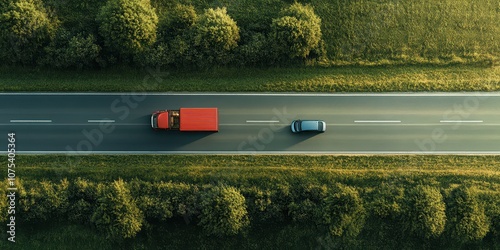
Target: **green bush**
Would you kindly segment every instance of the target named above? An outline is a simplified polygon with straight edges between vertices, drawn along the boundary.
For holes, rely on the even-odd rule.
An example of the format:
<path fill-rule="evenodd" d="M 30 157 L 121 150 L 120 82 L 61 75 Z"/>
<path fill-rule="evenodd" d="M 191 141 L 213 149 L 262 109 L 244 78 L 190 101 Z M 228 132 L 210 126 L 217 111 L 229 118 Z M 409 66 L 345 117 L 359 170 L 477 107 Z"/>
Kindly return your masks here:
<path fill-rule="evenodd" d="M 235 54 L 236 54 L 236 62 L 241 65 L 271 65 L 277 62 L 280 56 L 272 49 L 274 41 L 270 39 L 265 35 L 261 33 L 253 33 L 249 39 L 243 44 L 237 47 Z"/>
<path fill-rule="evenodd" d="M 488 193 L 488 194 L 485 201 L 486 203 L 485 207 L 486 211 L 486 215 L 491 219 L 491 225 L 490 229 L 493 236 L 498 238 L 499 240 L 500 238 L 500 193 Z"/>
<path fill-rule="evenodd" d="M 404 188 L 391 184 L 385 182 L 377 186 L 377 187 L 374 191 L 373 199 L 370 204 L 371 212 L 374 216 L 384 220 L 394 220 L 399 218 L 403 211 L 405 193 Z"/>
<path fill-rule="evenodd" d="M 182 68 L 193 64 L 192 57 L 195 53 L 193 50 L 191 41 L 192 29 L 198 17 L 197 13 L 192 5 L 177 4 L 163 13 L 160 19 L 158 26 L 158 38 L 157 43 L 144 53 L 140 59 L 139 63 L 143 65 L 159 67 L 165 67 L 169 66 Z"/>
<path fill-rule="evenodd" d="M 245 198 L 235 187 L 221 186 L 215 186 L 202 194 L 201 205 L 200 203 L 201 210 L 199 226 L 200 224 L 207 235 L 213 235 L 221 237 L 226 236 L 235 235 L 239 233 L 249 224 L 247 211 L 245 202 Z"/>
<path fill-rule="evenodd" d="M 221 6 L 226 6 L 228 14 L 236 21 L 240 30 L 240 38 L 235 53 L 235 63 L 242 65 L 254 65 L 261 66 L 272 65 L 277 62 L 278 56 L 272 48 L 274 43 L 273 39 L 269 38 L 271 29 L 272 20 L 278 16 L 282 8 L 288 5 L 283 0 L 243 0 L 239 1 L 223 0 L 217 3 Z"/>
<path fill-rule="evenodd" d="M 89 224 L 93 213 L 94 213 L 94 207 L 97 202 L 99 193 L 102 191 L 103 185 L 96 185 L 95 183 L 82 179 L 78 178 L 71 183 L 69 187 L 69 198 L 70 204 L 68 210 L 68 219 L 73 222 L 81 224 Z"/>
<path fill-rule="evenodd" d="M 123 180 L 120 179 L 108 185 L 100 191 L 95 210 L 91 218 L 91 222 L 101 231 L 106 233 L 106 237 L 110 239 L 117 240 L 128 238 L 133 238 L 141 230 L 144 220 L 142 211 L 138 208 L 125 183 Z"/>
<path fill-rule="evenodd" d="M 145 219 L 148 220 L 164 221 L 169 218 L 171 218 L 173 214 L 173 210 L 172 205 L 168 197 L 163 198 L 157 189 L 158 183 L 153 183 L 145 182 L 137 180 L 132 180 L 129 184 L 132 197 L 136 197 L 138 207 L 144 214 Z"/>
<path fill-rule="evenodd" d="M 284 1 L 280 0 L 241 0 L 236 2 L 229 0 L 223 0 L 221 1 L 222 6 L 227 6 L 228 13 L 231 15 L 238 24 L 242 32 L 247 32 L 251 35 L 256 34 L 266 34 L 270 32 L 270 24 L 272 23 L 272 19 L 276 18 L 279 14 L 280 10 L 288 4 Z"/>
<path fill-rule="evenodd" d="M 291 202 L 288 206 L 289 215 L 293 221 L 300 222 L 312 222 L 321 223 L 321 216 L 319 216 L 322 212 L 321 202 L 325 200 L 328 195 L 328 189 L 326 185 L 305 184 L 300 186 L 295 187 L 293 197 L 294 201 Z M 320 217 L 319 219 L 316 217 Z"/>
<path fill-rule="evenodd" d="M 38 222 L 55 221 L 64 219 L 69 205 L 69 195 L 68 188 L 70 183 L 66 180 L 62 180 L 59 184 L 51 183 L 53 182 L 43 181 L 39 182 L 37 181 L 31 182 L 25 186 L 26 191 L 25 195 L 20 199 L 24 202 L 20 203 L 24 215 L 22 219 L 29 222 Z"/>
<path fill-rule="evenodd" d="M 193 62 L 195 53 L 193 49 L 191 41 L 192 29 L 198 17 L 194 7 L 191 5 L 176 4 L 170 9 L 168 9 L 162 13 L 158 25 L 157 34 L 157 42 L 135 57 L 135 62 L 142 66 L 155 67 L 159 67 L 163 68 L 168 67 L 176 67 L 180 68 L 184 67 L 191 66 Z"/>
<path fill-rule="evenodd" d="M 87 0 L 83 1 L 79 0 L 67 0 L 63 1 L 59 0 L 44 0 L 45 5 L 49 6 L 49 8 L 53 10 L 61 22 L 61 26 L 73 34 L 77 34 L 79 33 L 97 35 L 98 25 L 96 19 L 99 9 L 108 1 L 96 0 Z"/>
<path fill-rule="evenodd" d="M 195 60 L 198 65 L 202 67 L 209 67 L 215 64 L 225 64 L 229 63 L 230 57 L 230 52 L 237 47 L 240 36 L 239 33 L 239 29 L 236 23 L 227 13 L 226 8 L 217 8 L 215 9 L 207 9 L 198 19 L 193 27 L 192 40 L 193 46 L 196 51 Z"/>
<path fill-rule="evenodd" d="M 109 0 L 100 10 L 97 19 L 99 23 L 99 31 L 104 40 L 107 50 L 117 53 L 121 56 L 126 58 L 130 56 L 138 54 L 151 45 L 156 41 L 156 33 L 158 18 L 154 10 L 151 6 L 148 0 Z"/>
<path fill-rule="evenodd" d="M 453 190 L 450 196 L 450 201 L 448 205 L 449 230 L 451 235 L 451 239 L 457 242 L 463 243 L 467 243 L 482 240 L 490 230 L 490 222 L 485 213 L 484 206 L 478 199 L 477 192 L 472 188 L 463 185 Z"/>
<path fill-rule="evenodd" d="M 42 48 L 49 42 L 55 31 L 55 24 L 49 18 L 41 3 L 37 0 L 18 0 L 11 1 L 6 9 L 0 13 L 0 47 L 2 48 L 0 52 L 0 58 L 3 58 L 11 63 L 19 63 L 25 65 L 32 65 L 38 60 L 42 53 Z"/>
<path fill-rule="evenodd" d="M 369 208 L 369 217 L 367 218 L 367 222 L 365 235 L 359 237 L 365 237 L 368 235 L 373 238 L 374 245 L 383 245 L 389 249 L 393 249 L 402 248 L 399 241 L 407 241 L 408 237 L 408 232 L 403 232 L 402 225 L 404 225 L 405 195 L 405 188 L 393 182 L 382 182 L 374 188 L 367 200 L 368 201 L 367 208 Z"/>
<path fill-rule="evenodd" d="M 320 218 L 322 223 L 328 227 L 331 236 L 336 237 L 340 237 L 350 239 L 355 238 L 360 233 L 364 226 L 366 214 L 366 211 L 363 205 L 363 202 L 358 192 L 355 188 L 340 184 L 336 184 L 334 188 L 329 193 L 327 197 L 323 200 Z"/>
<path fill-rule="evenodd" d="M 198 189 L 193 186 L 180 183 L 163 182 L 155 183 L 151 183 L 138 180 L 135 180 L 130 183 L 132 196 L 137 198 L 137 203 L 139 204 L 139 208 L 144 212 L 146 219 L 154 221 L 166 221 L 174 216 L 184 219 L 187 224 L 191 221 L 193 216 L 198 215 L 197 207 L 198 203 L 197 195 Z"/>
<path fill-rule="evenodd" d="M 0 14 L 1 14 L 8 8 L 9 4 L 12 1 L 10 0 L 0 0 Z"/>
<path fill-rule="evenodd" d="M 157 38 L 161 41 L 167 41 L 172 39 L 177 36 L 182 35 L 193 26 L 198 18 L 196 11 L 192 5 L 187 5 L 177 4 L 173 9 L 168 11 L 165 15 L 161 17 L 158 26 L 158 31 L 159 37 Z"/>
<path fill-rule="evenodd" d="M 55 37 L 47 47 L 45 47 L 45 56 L 41 63 L 45 65 L 49 65 L 56 68 L 75 68 L 79 69 L 91 67 L 96 65 L 96 59 L 98 58 L 100 51 L 100 47 L 96 44 L 96 40 L 92 34 L 85 36 L 81 34 L 73 36 L 67 31 L 61 28 L 57 33 Z"/>
<path fill-rule="evenodd" d="M 266 188 L 255 186 L 242 189 L 242 192 L 246 199 L 249 216 L 251 221 L 260 222 L 282 222 L 291 213 L 288 211 L 291 201 L 289 187 L 282 185 L 275 188 Z"/>
<path fill-rule="evenodd" d="M 282 11 L 279 18 L 273 19 L 272 24 L 272 36 L 278 47 L 277 49 L 291 58 L 305 58 L 309 55 L 311 51 L 317 47 L 321 39 L 321 19 L 315 14 L 312 6 L 308 5 L 303 5 L 299 3 L 295 3 Z"/>
<path fill-rule="evenodd" d="M 404 218 L 405 229 L 412 235 L 426 239 L 437 238 L 442 234 L 445 228 L 446 220 L 446 206 L 442 195 L 438 189 L 430 186 L 419 185 L 411 189 L 410 189 L 406 197 L 406 206 Z"/>

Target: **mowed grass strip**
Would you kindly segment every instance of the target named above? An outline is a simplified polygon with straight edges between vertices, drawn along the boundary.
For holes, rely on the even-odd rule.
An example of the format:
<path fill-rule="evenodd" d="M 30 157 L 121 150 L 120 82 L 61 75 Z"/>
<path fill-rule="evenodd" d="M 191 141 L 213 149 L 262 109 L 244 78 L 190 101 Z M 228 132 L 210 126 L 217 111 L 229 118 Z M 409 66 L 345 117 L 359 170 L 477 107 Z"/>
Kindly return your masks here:
<path fill-rule="evenodd" d="M 359 66 L 321 67 L 292 67 L 267 69 L 257 68 L 221 68 L 198 72 L 173 71 L 157 69 L 139 70 L 120 68 L 97 71 L 66 71 L 14 68 L 0 67 L 0 92 L 11 92 L 39 91 L 48 92 L 159 92 L 180 91 L 203 92 L 374 92 L 439 91 L 449 92 L 458 91 L 500 91 L 500 67 L 483 67 L 468 65 L 456 65 L 454 66 Z"/>
<path fill-rule="evenodd" d="M 146 181 L 169 181 L 199 184 L 222 182 L 237 186 L 246 186 L 252 183 L 295 182 L 307 182 L 323 184 L 339 181 L 355 184 L 359 186 L 370 185 L 384 181 L 398 179 L 404 182 L 426 181 L 433 180 L 449 185 L 465 180 L 484 181 L 494 183 L 500 183 L 500 156 L 300 156 L 296 155 L 284 156 L 228 156 L 206 155 L 146 155 L 112 156 L 96 155 L 82 156 L 46 155 L 20 155 L 16 158 L 17 176 L 22 179 L 58 181 L 65 178 L 70 179 L 82 178 L 93 181 L 111 181 L 121 178 L 125 180 L 131 180 L 136 178 Z"/>

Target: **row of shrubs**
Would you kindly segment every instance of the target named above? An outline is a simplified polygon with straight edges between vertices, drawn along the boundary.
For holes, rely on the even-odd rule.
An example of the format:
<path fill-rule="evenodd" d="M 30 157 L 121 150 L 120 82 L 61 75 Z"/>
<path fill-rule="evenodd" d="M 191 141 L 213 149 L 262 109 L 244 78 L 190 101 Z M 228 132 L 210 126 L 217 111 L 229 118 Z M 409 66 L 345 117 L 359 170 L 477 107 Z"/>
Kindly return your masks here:
<path fill-rule="evenodd" d="M 110 239 L 118 241 L 128 238 L 134 238 L 142 230 L 152 230 L 155 225 L 168 224 L 179 219 L 190 225 L 199 226 L 206 236 L 224 237 L 240 235 L 253 227 L 275 224 L 296 224 L 313 226 L 318 235 L 327 234 L 333 244 L 353 244 L 360 238 L 375 240 L 377 244 L 396 247 L 403 242 L 425 246 L 436 245 L 456 247 L 480 242 L 486 238 L 498 242 L 500 235 L 500 192 L 485 189 L 485 185 L 465 184 L 444 188 L 435 183 L 408 185 L 386 182 L 370 188 L 364 188 L 337 183 L 330 186 L 304 183 L 297 185 L 276 184 L 271 189 L 252 185 L 237 187 L 220 184 L 198 185 L 168 182 L 151 182 L 136 180 L 126 182 L 120 179 L 107 183 L 97 183 L 79 179 L 70 182 L 66 179 L 56 183 L 45 181 L 17 181 L 18 212 L 21 222 L 37 224 L 52 221 L 63 221 L 95 227 Z M 7 200 L 3 198 L 0 205 L 2 223 L 7 217 Z"/>
<path fill-rule="evenodd" d="M 249 34 L 242 32 L 237 24 L 224 7 L 210 8 L 198 12 L 192 4 L 179 4 L 171 5 L 167 8 L 154 9 L 149 0 L 109 0 L 104 3 L 93 1 L 87 5 L 70 2 L 31 0 L 2 0 L 0 11 L 0 59 L 5 62 L 26 65 L 44 65 L 58 68 L 106 66 L 118 63 L 128 63 L 141 66 L 208 67 L 215 65 L 238 64 L 272 64 L 281 62 L 302 61 L 306 58 L 324 56 L 324 44 L 321 39 L 321 20 L 310 5 L 296 3 L 287 6 L 269 22 L 265 31 Z M 84 24 L 67 16 L 80 13 L 79 17 L 90 23 Z M 81 14 L 82 10 L 87 10 L 85 18 Z M 242 41 L 246 45 L 238 46 Z"/>
<path fill-rule="evenodd" d="M 107 66 L 122 63 L 128 63 L 136 66 L 205 67 L 216 65 L 269 65 L 310 62 L 324 65 L 357 64 L 418 63 L 459 63 L 476 62 L 497 64 L 500 54 L 498 21 L 500 17 L 500 8 L 497 2 L 468 0 L 455 1 L 407 0 L 389 0 L 383 1 L 367 0 L 345 1 L 315 0 L 209 0 L 203 1 L 181 0 L 88 0 L 84 2 L 77 0 L 0 0 L 0 60 L 6 64 L 45 65 L 58 68 Z"/>

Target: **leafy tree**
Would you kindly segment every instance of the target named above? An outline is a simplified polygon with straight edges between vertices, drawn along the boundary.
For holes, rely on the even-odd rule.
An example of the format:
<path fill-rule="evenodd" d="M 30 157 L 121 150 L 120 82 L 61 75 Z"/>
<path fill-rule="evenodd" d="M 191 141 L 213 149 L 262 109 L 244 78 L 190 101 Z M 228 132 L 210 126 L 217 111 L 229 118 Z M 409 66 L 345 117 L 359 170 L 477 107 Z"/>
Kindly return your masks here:
<path fill-rule="evenodd" d="M 94 207 L 97 202 L 99 192 L 102 192 L 98 189 L 103 189 L 103 185 L 99 185 L 92 182 L 89 182 L 83 179 L 79 178 L 73 181 L 69 187 L 69 194 L 70 206 L 68 210 L 68 217 L 70 221 L 76 222 L 81 224 L 85 224 L 89 223 L 92 215 L 94 211 Z"/>
<path fill-rule="evenodd" d="M 0 52 L 0 58 L 5 58 L 13 63 L 20 63 L 25 65 L 34 64 L 41 54 L 43 46 L 47 44 L 54 33 L 55 26 L 51 21 L 41 3 L 36 0 L 18 0 L 11 1 L 3 13 L 0 13 L 0 46 L 2 49 Z"/>
<path fill-rule="evenodd" d="M 0 0 L 0 14 L 5 10 L 8 8 L 9 4 L 12 1 L 8 0 Z"/>
<path fill-rule="evenodd" d="M 449 204 L 449 228 L 451 235 L 451 239 L 457 242 L 466 243 L 476 241 L 483 239 L 490 230 L 490 222 L 485 213 L 484 206 L 479 203 L 477 195 L 473 189 L 463 185 L 452 191 Z"/>
<path fill-rule="evenodd" d="M 72 67 L 80 69 L 94 65 L 98 56 L 101 48 L 96 44 L 96 40 L 92 34 L 85 36 L 81 34 L 73 36 L 67 31 L 64 29 L 60 29 L 57 33 L 55 38 L 51 42 L 45 49 L 46 55 L 42 63 L 43 64 L 52 66 L 58 68 L 68 68 Z"/>
<path fill-rule="evenodd" d="M 321 208 L 320 204 L 328 195 L 328 189 L 326 185 L 304 184 L 306 185 L 299 185 L 295 187 L 294 199 L 295 200 L 288 205 L 288 211 L 293 221 L 300 222 L 318 222 L 316 217 L 321 212 Z"/>
<path fill-rule="evenodd" d="M 500 193 L 496 192 L 498 193 L 492 194 L 488 194 L 487 197 L 485 209 L 486 210 L 486 214 L 491 220 L 491 227 L 490 229 L 493 235 L 499 239 L 500 239 Z"/>
<path fill-rule="evenodd" d="M 236 20 L 242 31 L 252 33 L 249 35 L 258 34 L 267 34 L 270 30 L 270 25 L 272 21 L 280 12 L 282 8 L 288 5 L 285 1 L 279 0 L 240 0 L 236 2 L 229 0 L 222 0 L 223 6 L 227 6 L 228 12 Z"/>
<path fill-rule="evenodd" d="M 154 10 L 151 6 L 149 0 L 109 0 L 100 10 L 97 17 L 99 24 L 99 31 L 104 40 L 105 45 L 109 50 L 117 53 L 125 58 L 129 56 L 137 54 L 155 42 L 156 38 L 156 33 L 158 18 Z"/>
<path fill-rule="evenodd" d="M 413 235 L 427 239 L 439 237 L 445 229 L 446 219 L 446 215 L 445 211 L 446 207 L 442 195 L 438 189 L 434 187 L 419 185 L 408 192 L 405 213 L 404 217 L 406 222 L 405 225 L 406 229 Z"/>
<path fill-rule="evenodd" d="M 401 229 L 403 224 L 405 199 L 405 189 L 394 182 L 382 182 L 373 190 L 372 199 L 369 204 L 370 212 L 370 217 L 368 218 L 366 228 L 375 235 L 375 244 L 379 245 L 383 245 L 387 248 L 396 249 L 401 247 L 400 242 L 403 241 L 407 241 L 407 235 Z"/>
<path fill-rule="evenodd" d="M 61 26 L 73 34 L 83 33 L 84 34 L 97 34 L 98 30 L 98 25 L 96 18 L 100 8 L 108 1 L 96 0 L 63 0 L 65 1 L 57 0 L 44 0 L 44 4 L 50 8 L 54 10 L 58 17 L 61 22 Z"/>
<path fill-rule="evenodd" d="M 240 0 L 236 1 L 228 0 L 221 0 L 220 4 L 227 7 L 227 11 L 237 23 L 240 30 L 240 39 L 236 49 L 234 62 L 240 65 L 249 65 L 268 66 L 276 63 L 278 58 L 275 51 L 271 49 L 274 44 L 274 40 L 270 36 L 272 19 L 278 16 L 281 10 L 290 4 L 280 0 Z"/>
<path fill-rule="evenodd" d="M 309 222 L 313 221 L 314 216 L 318 211 L 320 209 L 318 205 L 314 202 L 309 199 L 306 199 L 301 201 L 293 202 L 288 206 L 289 213 L 293 221 L 298 222 Z"/>
<path fill-rule="evenodd" d="M 192 63 L 191 57 L 193 54 L 191 45 L 189 44 L 190 36 L 189 38 L 190 32 L 198 17 L 194 8 L 192 5 L 186 5 L 178 4 L 161 16 L 157 31 L 158 35 L 157 43 L 155 44 L 135 58 L 137 63 L 141 65 L 154 67 L 179 66 L 177 67 L 187 66 Z"/>
<path fill-rule="evenodd" d="M 210 8 L 205 11 L 198 19 L 193 28 L 192 40 L 193 45 L 196 50 L 195 60 L 199 66 L 206 67 L 210 66 L 215 63 L 218 64 L 227 64 L 229 59 L 229 55 L 232 50 L 237 47 L 237 44 L 240 37 L 239 34 L 239 29 L 236 23 L 227 13 L 226 8 L 218 8 L 214 9 Z"/>
<path fill-rule="evenodd" d="M 309 5 L 303 5 L 299 3 L 295 3 L 281 12 L 281 17 L 272 20 L 272 36 L 275 41 L 277 46 L 277 50 L 291 58 L 306 58 L 313 49 L 317 48 L 321 38 L 321 20 L 314 12 L 313 8 Z"/>
<path fill-rule="evenodd" d="M 159 182 L 151 183 L 138 180 L 131 181 L 131 191 L 138 197 L 138 201 L 140 208 L 144 213 L 147 220 L 166 221 L 174 216 L 178 216 L 184 218 L 188 224 L 191 214 L 197 213 L 195 208 L 197 201 L 196 197 L 197 190 L 194 186 L 181 183 L 163 182 Z"/>
<path fill-rule="evenodd" d="M 51 182 L 43 181 L 40 182 L 36 181 L 31 182 L 26 188 L 26 195 L 23 199 L 22 205 L 24 214 L 23 219 L 27 221 L 38 222 L 60 219 L 64 218 L 65 215 L 69 206 L 69 195 L 68 191 L 69 183 L 66 179 L 59 184 L 55 184 Z"/>
<path fill-rule="evenodd" d="M 97 207 L 92 216 L 91 220 L 98 229 L 105 232 L 108 238 L 119 240 L 133 237 L 140 231 L 143 224 L 143 215 L 141 210 L 137 206 L 123 180 L 119 179 L 102 189 L 97 202 Z"/>
<path fill-rule="evenodd" d="M 179 35 L 183 35 L 183 33 L 191 28 L 195 23 L 198 18 L 195 8 L 191 5 L 187 5 L 177 4 L 172 10 L 167 12 L 160 20 L 158 27 L 159 40 L 163 41 L 167 41 L 172 39 Z"/>
<path fill-rule="evenodd" d="M 402 213 L 404 200 L 404 188 L 398 187 L 391 183 L 390 184 L 383 182 L 376 188 L 373 200 L 370 205 L 371 210 L 372 214 L 381 219 L 385 220 L 389 219 L 394 220 L 398 219 Z"/>
<path fill-rule="evenodd" d="M 221 186 L 216 186 L 209 190 L 202 196 L 201 205 L 200 224 L 208 235 L 223 236 L 235 235 L 239 233 L 249 224 L 247 211 L 245 201 L 245 199 L 237 189 L 233 187 Z"/>
<path fill-rule="evenodd" d="M 361 231 L 365 222 L 366 212 L 364 208 L 362 200 L 359 195 L 358 191 L 354 188 L 338 184 L 337 184 L 324 200 L 323 203 L 323 207 L 321 217 L 322 223 L 328 226 L 330 234 L 334 237 L 353 238 L 357 236 Z"/>

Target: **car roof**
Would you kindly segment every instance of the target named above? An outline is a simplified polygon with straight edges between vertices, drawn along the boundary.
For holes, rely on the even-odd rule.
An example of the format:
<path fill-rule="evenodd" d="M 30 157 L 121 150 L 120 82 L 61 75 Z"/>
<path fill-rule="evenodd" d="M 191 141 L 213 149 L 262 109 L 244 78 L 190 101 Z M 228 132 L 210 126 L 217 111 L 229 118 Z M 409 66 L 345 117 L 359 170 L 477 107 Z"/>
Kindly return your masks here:
<path fill-rule="evenodd" d="M 304 130 L 318 130 L 318 125 L 320 121 L 316 120 L 302 120 L 301 123 L 301 129 Z"/>

